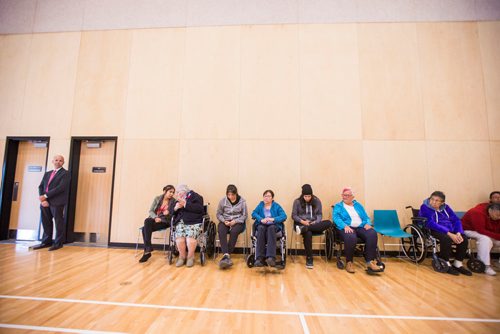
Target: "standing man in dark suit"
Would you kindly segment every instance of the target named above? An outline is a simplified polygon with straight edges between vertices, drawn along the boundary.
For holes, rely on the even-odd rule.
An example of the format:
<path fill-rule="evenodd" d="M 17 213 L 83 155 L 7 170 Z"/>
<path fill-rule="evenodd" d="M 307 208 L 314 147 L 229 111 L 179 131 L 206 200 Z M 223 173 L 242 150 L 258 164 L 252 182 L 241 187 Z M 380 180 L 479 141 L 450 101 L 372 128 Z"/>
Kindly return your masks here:
<path fill-rule="evenodd" d="M 49 251 L 53 251 L 62 248 L 65 240 L 65 221 L 64 212 L 68 199 L 70 180 L 70 175 L 68 171 L 62 167 L 64 163 L 64 157 L 60 155 L 55 155 L 52 161 L 54 169 L 45 173 L 39 187 L 39 198 L 41 205 L 41 209 L 42 225 L 44 230 L 43 237 L 41 244 L 33 247 L 32 249 L 39 249 L 49 247 Z M 53 230 L 53 220 L 55 221 L 56 233 L 55 241 L 52 240 Z"/>

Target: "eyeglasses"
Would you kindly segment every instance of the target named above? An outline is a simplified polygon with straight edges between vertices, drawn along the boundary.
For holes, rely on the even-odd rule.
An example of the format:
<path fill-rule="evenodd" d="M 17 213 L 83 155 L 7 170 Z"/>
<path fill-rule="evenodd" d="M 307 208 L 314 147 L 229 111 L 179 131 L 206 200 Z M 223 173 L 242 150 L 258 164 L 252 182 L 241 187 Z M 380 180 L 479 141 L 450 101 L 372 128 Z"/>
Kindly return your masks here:
<path fill-rule="evenodd" d="M 437 198 L 431 198 L 429 201 L 441 203 L 445 202 L 441 199 Z"/>
<path fill-rule="evenodd" d="M 352 194 L 342 194 L 343 197 L 351 197 L 354 195 Z"/>

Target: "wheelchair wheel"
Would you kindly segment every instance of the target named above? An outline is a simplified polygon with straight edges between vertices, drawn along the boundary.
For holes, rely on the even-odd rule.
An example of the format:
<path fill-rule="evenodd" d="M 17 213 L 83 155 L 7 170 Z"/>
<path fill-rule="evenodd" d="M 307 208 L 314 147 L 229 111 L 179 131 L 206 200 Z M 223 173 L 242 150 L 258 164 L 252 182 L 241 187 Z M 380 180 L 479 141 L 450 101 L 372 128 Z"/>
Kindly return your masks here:
<path fill-rule="evenodd" d="M 485 264 L 481 261 L 476 259 L 469 259 L 466 264 L 469 270 L 470 270 L 475 273 L 482 273 L 484 272 L 486 268 Z"/>
<path fill-rule="evenodd" d="M 344 261 L 339 259 L 336 264 L 338 269 L 343 270 L 345 267 L 345 265 Z"/>
<path fill-rule="evenodd" d="M 420 263 L 426 258 L 427 252 L 427 248 L 425 244 L 425 237 L 421 229 L 417 226 L 413 224 L 408 224 L 404 229 L 405 232 L 411 234 L 412 237 L 405 238 L 401 238 L 402 248 L 405 255 L 407 257 L 413 261 Z"/>
<path fill-rule="evenodd" d="M 210 223 L 207 229 L 206 250 L 207 256 L 209 257 L 213 257 L 215 252 L 215 247 L 216 231 L 216 227 L 215 223 L 211 222 Z"/>
<path fill-rule="evenodd" d="M 247 256 L 246 263 L 249 268 L 252 268 L 254 266 L 255 260 L 255 256 L 252 254 L 251 254 Z"/>
<path fill-rule="evenodd" d="M 435 259 L 433 258 L 432 262 L 432 266 L 435 271 L 442 273 L 444 273 L 448 271 L 448 265 L 445 260 L 444 260 L 440 258 Z"/>
<path fill-rule="evenodd" d="M 326 233 L 326 246 L 325 244 L 326 250 L 326 257 L 328 261 L 332 259 L 334 254 L 334 242 L 333 237 L 334 239 L 333 232 L 334 231 L 328 230 L 324 233 Z"/>
<path fill-rule="evenodd" d="M 203 267 L 204 266 L 206 262 L 206 258 L 205 253 L 203 250 L 201 253 L 200 251 L 200 263 Z"/>

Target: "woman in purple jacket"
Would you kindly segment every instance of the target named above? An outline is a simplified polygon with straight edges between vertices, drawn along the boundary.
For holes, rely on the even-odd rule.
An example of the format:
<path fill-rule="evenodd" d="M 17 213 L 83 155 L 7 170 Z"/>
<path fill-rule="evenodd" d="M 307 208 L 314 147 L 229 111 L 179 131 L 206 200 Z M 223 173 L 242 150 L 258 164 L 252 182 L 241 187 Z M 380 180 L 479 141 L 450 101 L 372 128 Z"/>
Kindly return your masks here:
<path fill-rule="evenodd" d="M 463 230 L 461 222 L 452 209 L 445 202 L 445 194 L 440 191 L 434 191 L 429 198 L 425 200 L 421 206 L 419 216 L 423 217 L 427 219 L 426 226 L 431 231 L 431 235 L 440 241 L 440 258 L 446 261 L 448 268 L 447 273 L 454 275 L 464 274 L 471 277 L 472 273 L 469 270 L 465 269 L 462 262 L 465 257 L 468 247 L 468 242 Z M 451 265 L 449 260 L 452 249 L 452 244 L 456 244 L 455 262 Z"/>

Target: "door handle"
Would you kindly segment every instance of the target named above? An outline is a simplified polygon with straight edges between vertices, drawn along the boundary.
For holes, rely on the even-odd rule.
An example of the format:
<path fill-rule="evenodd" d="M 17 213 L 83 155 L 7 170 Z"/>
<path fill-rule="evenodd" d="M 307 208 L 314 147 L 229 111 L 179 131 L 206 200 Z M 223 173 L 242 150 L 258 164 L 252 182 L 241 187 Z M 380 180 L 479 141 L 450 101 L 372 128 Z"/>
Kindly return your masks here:
<path fill-rule="evenodd" d="M 19 185 L 19 182 L 14 182 L 13 193 L 13 201 L 17 201 Z"/>

